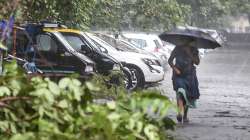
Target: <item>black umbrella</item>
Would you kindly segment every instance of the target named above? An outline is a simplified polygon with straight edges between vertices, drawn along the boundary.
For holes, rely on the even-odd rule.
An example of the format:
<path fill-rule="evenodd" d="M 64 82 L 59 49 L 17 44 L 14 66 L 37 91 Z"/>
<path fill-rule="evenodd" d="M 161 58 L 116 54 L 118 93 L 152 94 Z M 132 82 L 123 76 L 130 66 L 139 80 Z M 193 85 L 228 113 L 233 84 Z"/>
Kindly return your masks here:
<path fill-rule="evenodd" d="M 177 29 L 170 32 L 166 32 L 159 35 L 160 38 L 165 41 L 169 42 L 178 46 L 186 45 L 187 43 L 191 43 L 190 46 L 197 47 L 197 48 L 212 49 L 219 47 L 221 47 L 221 45 L 213 38 L 207 33 L 204 32 L 199 30 L 185 29 Z"/>

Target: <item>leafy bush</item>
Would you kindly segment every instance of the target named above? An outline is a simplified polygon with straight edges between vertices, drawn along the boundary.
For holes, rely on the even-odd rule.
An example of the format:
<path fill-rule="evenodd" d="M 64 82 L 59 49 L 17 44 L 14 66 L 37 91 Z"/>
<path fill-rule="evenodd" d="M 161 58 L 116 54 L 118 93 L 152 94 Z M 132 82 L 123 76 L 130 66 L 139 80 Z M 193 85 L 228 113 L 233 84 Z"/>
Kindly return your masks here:
<path fill-rule="evenodd" d="M 166 97 L 161 95 L 154 91 L 140 91 L 130 94 L 119 94 L 116 99 L 110 101 L 106 100 L 104 104 L 96 103 L 92 95 L 103 91 L 102 87 L 94 82 L 88 82 L 82 83 L 78 80 L 74 78 L 64 78 L 59 81 L 58 84 L 47 78 L 36 77 L 28 78 L 18 67 L 16 63 L 5 64 L 4 76 L 0 77 L 0 139 L 3 140 L 75 140 L 155 140 L 166 139 L 165 129 L 173 129 L 174 123 L 171 119 L 167 119 L 167 123 L 162 120 L 166 120 L 166 113 L 172 106 L 171 102 Z M 115 91 L 110 90 L 111 94 Z"/>

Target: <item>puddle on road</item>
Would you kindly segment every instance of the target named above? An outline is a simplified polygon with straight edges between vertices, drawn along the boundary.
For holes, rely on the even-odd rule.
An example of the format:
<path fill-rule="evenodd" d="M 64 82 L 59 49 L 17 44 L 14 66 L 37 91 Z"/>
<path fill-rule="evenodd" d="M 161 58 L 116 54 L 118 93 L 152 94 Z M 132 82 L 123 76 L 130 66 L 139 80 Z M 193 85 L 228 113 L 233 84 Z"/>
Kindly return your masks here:
<path fill-rule="evenodd" d="M 250 127 L 246 126 L 242 126 L 234 125 L 233 127 L 234 129 L 247 130 L 249 127 L 250 129 Z"/>
<path fill-rule="evenodd" d="M 230 114 L 230 111 L 221 111 L 219 112 L 215 112 L 218 114 Z"/>
<path fill-rule="evenodd" d="M 245 115 L 239 115 L 235 113 L 231 113 L 230 111 L 219 111 L 221 112 L 216 112 L 213 116 L 213 117 L 217 117 L 222 118 L 222 117 L 233 118 L 239 118 L 240 119 L 245 118 L 249 118 L 249 116 Z"/>

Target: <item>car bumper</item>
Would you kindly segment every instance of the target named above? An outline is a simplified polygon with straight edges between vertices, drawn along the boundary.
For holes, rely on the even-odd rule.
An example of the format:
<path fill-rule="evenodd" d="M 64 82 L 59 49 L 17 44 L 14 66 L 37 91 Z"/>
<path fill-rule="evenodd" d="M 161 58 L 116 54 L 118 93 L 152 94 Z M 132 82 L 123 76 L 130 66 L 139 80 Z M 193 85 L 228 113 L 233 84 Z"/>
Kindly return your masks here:
<path fill-rule="evenodd" d="M 162 67 L 158 66 L 152 66 L 153 68 L 152 70 L 148 69 L 147 73 L 146 71 L 144 75 L 145 79 L 145 83 L 150 83 L 159 82 L 165 79 L 164 78 L 165 73 Z"/>

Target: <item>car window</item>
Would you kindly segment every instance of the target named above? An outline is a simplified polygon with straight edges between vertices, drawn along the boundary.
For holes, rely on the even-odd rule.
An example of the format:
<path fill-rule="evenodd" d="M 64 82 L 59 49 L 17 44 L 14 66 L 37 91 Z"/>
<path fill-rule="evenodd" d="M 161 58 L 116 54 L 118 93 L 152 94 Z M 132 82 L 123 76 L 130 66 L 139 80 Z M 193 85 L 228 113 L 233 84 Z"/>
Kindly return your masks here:
<path fill-rule="evenodd" d="M 48 51 L 57 52 L 58 44 L 56 42 L 51 36 L 47 35 L 38 35 L 37 38 L 38 50 L 41 51 Z"/>
<path fill-rule="evenodd" d="M 138 53 L 140 52 L 138 48 L 133 44 L 124 40 L 119 41 L 128 47 L 130 51 Z"/>
<path fill-rule="evenodd" d="M 114 48 L 117 50 L 121 51 L 134 52 L 139 52 L 134 48 L 132 47 L 128 44 L 123 41 L 122 41 L 118 39 L 114 39 L 114 38 L 103 35 L 98 35 L 98 37 L 102 39 L 109 44 Z"/>
<path fill-rule="evenodd" d="M 116 52 L 117 51 L 116 48 L 115 48 L 100 38 L 96 36 L 92 35 L 88 35 L 91 36 L 92 41 L 100 48 L 102 47 L 106 48 L 109 52 L 111 51 L 112 52 Z"/>
<path fill-rule="evenodd" d="M 136 52 L 138 51 L 127 44 L 121 41 L 117 40 L 116 42 L 117 46 L 116 44 L 117 49 L 119 49 L 123 51 Z"/>
<path fill-rule="evenodd" d="M 81 46 L 84 45 L 86 45 L 79 36 L 72 35 L 66 34 L 64 34 L 64 36 L 69 43 L 74 49 L 78 51 L 81 50 Z"/>
<path fill-rule="evenodd" d="M 147 44 L 145 40 L 141 39 L 136 39 L 132 38 L 130 39 L 131 43 L 135 44 L 140 48 L 142 49 L 146 47 L 147 45 L 145 44 Z"/>

